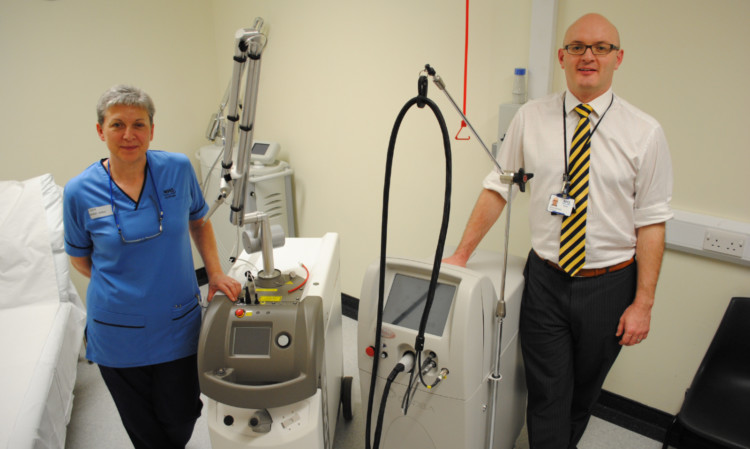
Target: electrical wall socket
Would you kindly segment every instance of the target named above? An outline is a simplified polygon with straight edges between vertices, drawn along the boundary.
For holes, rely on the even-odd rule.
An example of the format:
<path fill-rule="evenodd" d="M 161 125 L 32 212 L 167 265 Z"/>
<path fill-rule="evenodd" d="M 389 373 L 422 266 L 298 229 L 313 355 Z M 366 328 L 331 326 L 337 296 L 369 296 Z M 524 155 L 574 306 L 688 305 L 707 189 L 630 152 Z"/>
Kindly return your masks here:
<path fill-rule="evenodd" d="M 714 230 L 707 230 L 705 234 L 703 245 L 703 249 L 741 258 L 743 255 L 745 243 L 744 235 L 730 232 Z"/>
<path fill-rule="evenodd" d="M 722 218 L 678 210 L 674 210 L 674 218 L 666 222 L 666 232 L 665 241 L 667 249 L 680 251 L 692 254 L 750 267 L 750 222 L 740 222 Z"/>

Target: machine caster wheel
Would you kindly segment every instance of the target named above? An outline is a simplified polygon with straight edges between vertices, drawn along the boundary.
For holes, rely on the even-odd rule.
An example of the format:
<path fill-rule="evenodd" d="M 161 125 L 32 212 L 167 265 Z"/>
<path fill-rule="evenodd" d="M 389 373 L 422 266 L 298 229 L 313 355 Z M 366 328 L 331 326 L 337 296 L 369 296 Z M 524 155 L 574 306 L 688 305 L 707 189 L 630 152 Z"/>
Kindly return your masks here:
<path fill-rule="evenodd" d="M 342 377 L 341 394 L 341 398 L 342 410 L 343 416 L 346 421 L 350 421 L 353 419 L 352 398 L 352 388 L 353 378 L 349 376 Z"/>

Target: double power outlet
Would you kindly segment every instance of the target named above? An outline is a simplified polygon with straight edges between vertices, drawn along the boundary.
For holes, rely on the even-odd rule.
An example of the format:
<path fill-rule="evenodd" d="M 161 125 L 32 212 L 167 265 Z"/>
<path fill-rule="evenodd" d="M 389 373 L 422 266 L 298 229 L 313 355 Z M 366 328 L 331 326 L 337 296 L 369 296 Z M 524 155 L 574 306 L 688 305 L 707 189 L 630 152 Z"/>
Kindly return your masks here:
<path fill-rule="evenodd" d="M 715 230 L 714 229 L 706 231 L 702 249 L 741 258 L 743 255 L 745 244 L 746 244 L 744 235 L 730 232 Z"/>

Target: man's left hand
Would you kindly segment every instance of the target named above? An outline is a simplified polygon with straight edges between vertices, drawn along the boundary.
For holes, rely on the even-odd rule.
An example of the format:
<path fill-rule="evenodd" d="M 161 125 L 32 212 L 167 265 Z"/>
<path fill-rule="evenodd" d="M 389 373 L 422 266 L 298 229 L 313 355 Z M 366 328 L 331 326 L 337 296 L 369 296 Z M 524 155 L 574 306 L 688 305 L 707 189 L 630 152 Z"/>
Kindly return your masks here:
<path fill-rule="evenodd" d="M 631 346 L 640 343 L 647 338 L 650 329 L 651 311 L 650 307 L 642 305 L 636 301 L 627 308 L 621 317 L 618 326 L 616 336 L 621 338 L 619 344 L 625 346 Z"/>

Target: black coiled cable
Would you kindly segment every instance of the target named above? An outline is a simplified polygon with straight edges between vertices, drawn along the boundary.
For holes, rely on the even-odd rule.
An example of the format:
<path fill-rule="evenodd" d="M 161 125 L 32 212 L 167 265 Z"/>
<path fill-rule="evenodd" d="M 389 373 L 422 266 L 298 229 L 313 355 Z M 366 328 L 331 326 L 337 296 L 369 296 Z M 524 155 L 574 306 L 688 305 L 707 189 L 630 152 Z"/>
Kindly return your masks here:
<path fill-rule="evenodd" d="M 411 99 L 403 106 L 394 124 L 389 143 L 387 156 L 384 186 L 383 205 L 381 231 L 381 247 L 379 281 L 379 292 L 377 310 L 375 345 L 375 351 L 368 400 L 366 428 L 366 449 L 371 449 L 371 428 L 372 406 L 374 395 L 381 349 L 382 316 L 384 301 L 385 268 L 386 256 L 388 215 L 390 184 L 395 143 L 401 123 L 408 110 L 416 104 L 420 109 L 427 105 L 432 110 L 439 124 L 442 134 L 446 164 L 444 203 L 442 220 L 425 307 L 423 313 L 415 346 L 418 356 L 424 348 L 424 335 L 436 288 L 447 233 L 450 211 L 450 205 L 452 170 L 450 138 L 444 118 L 437 105 L 427 97 L 427 76 L 420 76 L 418 83 L 418 96 Z M 373 448 L 378 449 L 381 429 L 377 428 Z M 385 409 L 386 394 L 381 399 L 381 414 Z M 420 364 L 416 364 L 413 369 L 419 369 Z"/>

